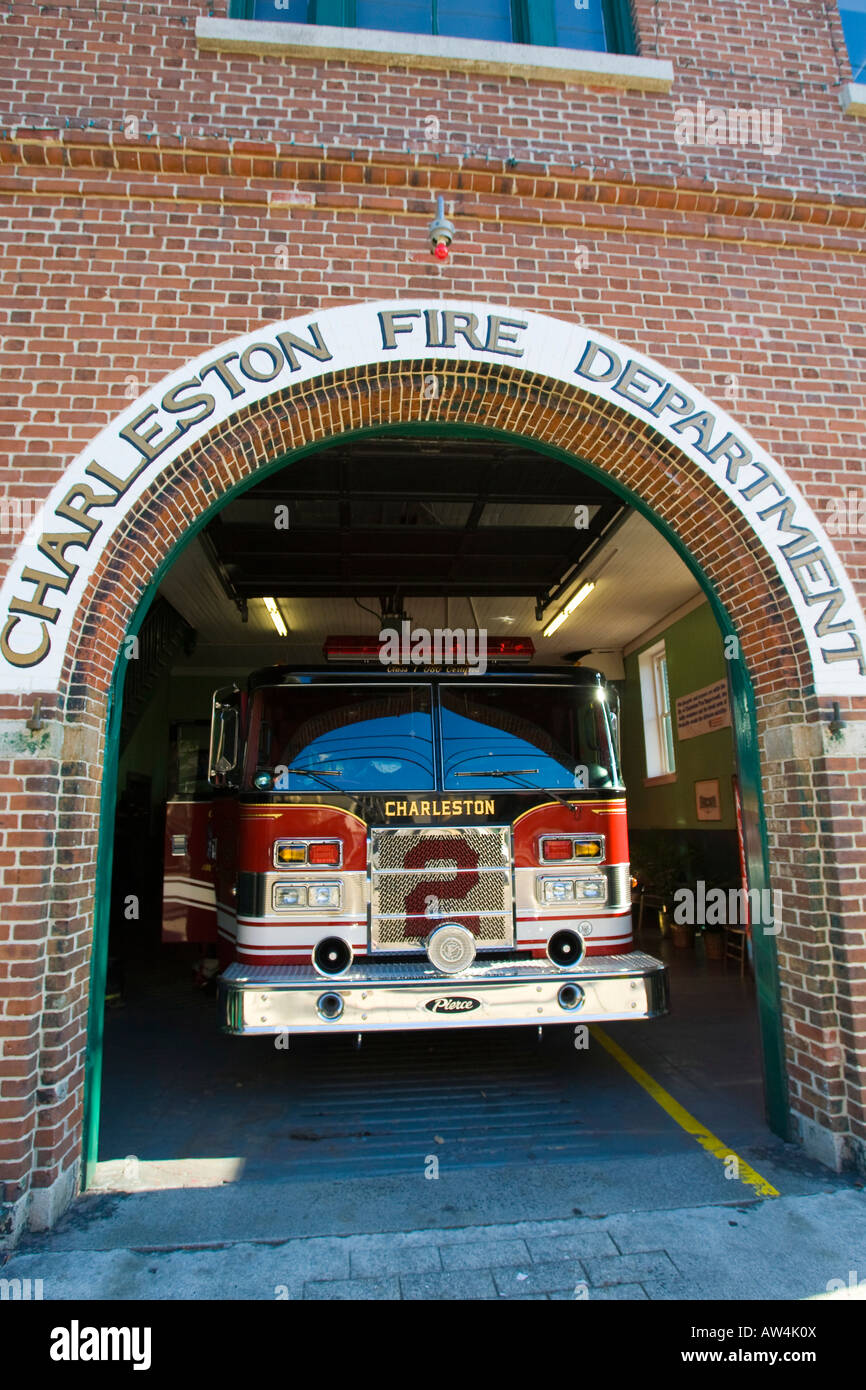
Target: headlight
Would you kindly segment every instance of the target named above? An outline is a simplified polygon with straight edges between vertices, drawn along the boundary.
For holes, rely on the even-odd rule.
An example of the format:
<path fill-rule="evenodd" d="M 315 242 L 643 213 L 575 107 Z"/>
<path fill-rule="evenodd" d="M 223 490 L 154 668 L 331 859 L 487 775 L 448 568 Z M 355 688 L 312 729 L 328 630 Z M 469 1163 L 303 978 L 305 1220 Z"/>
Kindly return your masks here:
<path fill-rule="evenodd" d="M 606 883 L 604 879 L 598 878 L 585 878 L 587 879 L 577 880 L 583 899 L 589 901 L 604 901 L 606 896 Z"/>
<path fill-rule="evenodd" d="M 329 883 L 311 887 L 309 891 L 309 902 L 311 906 L 335 908 L 340 906 L 341 892 L 340 884 Z"/>
<path fill-rule="evenodd" d="M 273 907 L 276 911 L 307 906 L 307 885 L 294 884 L 290 885 L 284 884 L 275 884 L 273 891 Z"/>
<path fill-rule="evenodd" d="M 602 875 L 595 876 L 565 877 L 554 877 L 540 876 L 537 882 L 537 896 L 544 905 L 575 902 L 596 903 L 604 903 L 607 898 L 607 881 Z"/>
<path fill-rule="evenodd" d="M 543 898 L 545 902 L 563 902 L 575 900 L 575 879 L 560 879 L 546 878 L 542 880 Z"/>
<path fill-rule="evenodd" d="M 305 909 L 336 909 L 341 906 L 342 894 L 342 885 L 338 882 L 313 883 L 279 882 L 273 885 L 272 896 L 272 909 L 277 912 Z"/>

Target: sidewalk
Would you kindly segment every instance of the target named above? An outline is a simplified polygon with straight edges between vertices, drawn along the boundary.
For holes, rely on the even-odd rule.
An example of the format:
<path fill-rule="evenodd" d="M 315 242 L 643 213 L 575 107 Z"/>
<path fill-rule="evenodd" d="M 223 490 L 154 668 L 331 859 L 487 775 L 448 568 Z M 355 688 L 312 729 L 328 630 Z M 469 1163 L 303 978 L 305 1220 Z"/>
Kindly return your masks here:
<path fill-rule="evenodd" d="M 866 1194 L 853 1188 L 732 1205 L 702 1206 L 546 1221 L 288 1239 L 220 1240 L 172 1246 L 113 1245 L 111 1227 L 123 1224 L 121 1200 L 117 1216 L 100 1214 L 100 1248 L 95 1248 L 88 1216 L 75 1218 L 63 1234 L 34 1237 L 2 1267 L 2 1279 L 42 1279 L 45 1300 L 140 1299 L 366 1300 L 541 1299 L 631 1300 L 699 1299 L 768 1300 L 830 1297 L 866 1299 Z"/>

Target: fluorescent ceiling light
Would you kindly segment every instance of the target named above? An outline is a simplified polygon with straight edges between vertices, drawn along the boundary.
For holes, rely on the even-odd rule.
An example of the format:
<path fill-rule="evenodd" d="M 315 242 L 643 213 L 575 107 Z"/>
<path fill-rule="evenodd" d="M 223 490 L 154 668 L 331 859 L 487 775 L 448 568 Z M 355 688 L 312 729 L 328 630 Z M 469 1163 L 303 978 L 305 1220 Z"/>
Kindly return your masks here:
<path fill-rule="evenodd" d="M 288 637 L 288 628 L 281 610 L 276 600 L 272 597 L 264 597 L 263 601 L 270 616 L 274 626 L 280 636 L 283 637 Z"/>
<path fill-rule="evenodd" d="M 543 634 L 545 638 L 552 636 L 578 606 L 596 587 L 595 581 L 585 581 L 569 601 L 543 630 Z"/>

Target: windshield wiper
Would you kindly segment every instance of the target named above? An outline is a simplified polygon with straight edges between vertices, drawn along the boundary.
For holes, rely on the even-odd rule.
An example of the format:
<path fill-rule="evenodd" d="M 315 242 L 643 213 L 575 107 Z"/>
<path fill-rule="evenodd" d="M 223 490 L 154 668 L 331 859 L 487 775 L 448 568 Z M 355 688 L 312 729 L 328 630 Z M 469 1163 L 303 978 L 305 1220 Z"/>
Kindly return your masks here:
<path fill-rule="evenodd" d="M 328 781 L 324 780 L 328 777 L 339 777 L 343 776 L 343 771 L 329 772 L 319 772 L 314 770 L 293 766 L 289 766 L 285 769 L 287 773 L 294 773 L 316 779 L 325 786 L 329 787 Z"/>
<path fill-rule="evenodd" d="M 494 769 L 480 769 L 454 773 L 454 777 L 475 776 L 512 776 L 522 774 L 538 773 L 538 768 L 530 768 L 526 769 L 515 769 L 510 772 Z"/>
<path fill-rule="evenodd" d="M 541 791 L 570 810 L 575 817 L 579 819 L 580 813 L 578 808 L 555 790 L 547 787 L 537 787 L 522 781 L 518 784 L 525 789 Z M 475 770 L 474 772 L 454 773 L 454 777 L 471 775 L 482 776 L 496 776 L 509 778 L 513 780 L 521 773 L 537 772 L 538 768 L 533 769 L 518 769 L 510 772 L 502 770 Z"/>

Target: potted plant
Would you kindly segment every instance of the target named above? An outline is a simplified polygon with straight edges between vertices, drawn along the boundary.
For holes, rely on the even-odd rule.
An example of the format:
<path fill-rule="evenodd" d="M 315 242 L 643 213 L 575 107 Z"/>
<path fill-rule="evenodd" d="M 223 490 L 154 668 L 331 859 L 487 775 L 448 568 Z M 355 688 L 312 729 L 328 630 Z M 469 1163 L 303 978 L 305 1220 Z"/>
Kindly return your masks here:
<path fill-rule="evenodd" d="M 673 920 L 674 894 L 677 888 L 682 886 L 688 875 L 687 865 L 683 861 L 682 852 L 678 844 L 665 837 L 660 837 L 651 843 L 644 845 L 638 856 L 639 876 L 644 884 L 647 896 L 657 906 L 661 935 L 671 934 L 674 944 L 683 947 L 694 946 L 694 926 L 680 925 Z"/>
<path fill-rule="evenodd" d="M 672 924 L 672 938 L 675 946 L 683 948 L 693 948 L 695 941 L 695 928 L 694 924 L 688 923 L 679 923 L 674 920 Z"/>
<path fill-rule="evenodd" d="M 702 927 L 702 937 L 706 959 L 722 960 L 724 956 L 725 940 L 725 924 L 716 922 L 703 922 Z M 726 902 L 729 889 L 733 886 L 725 879 L 712 878 L 706 881 L 707 894 L 717 889 L 721 889 L 725 894 Z"/>

